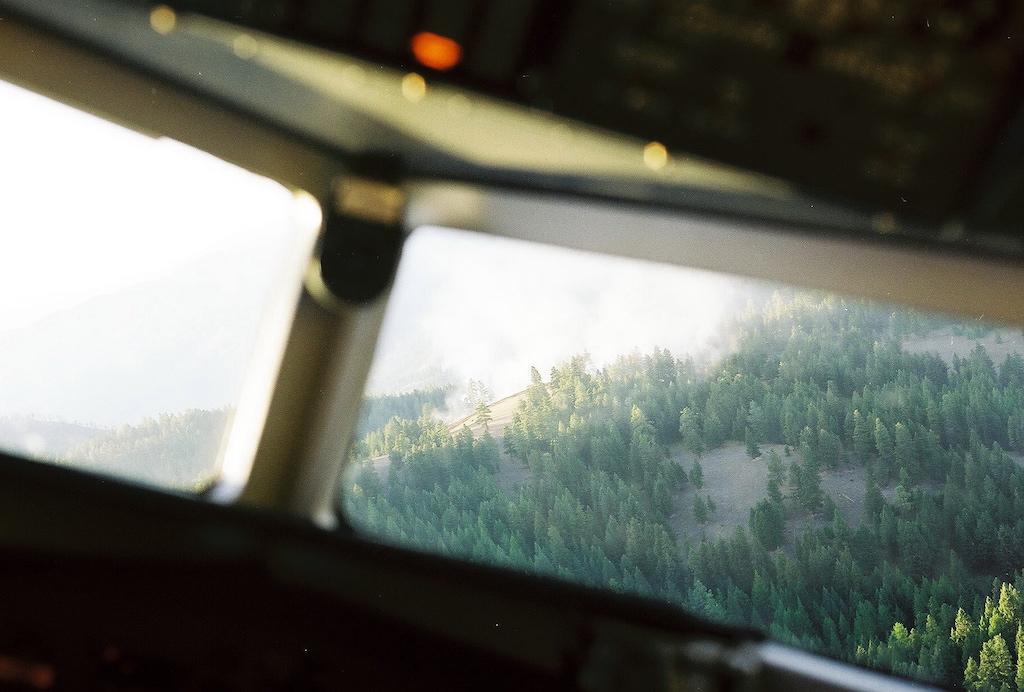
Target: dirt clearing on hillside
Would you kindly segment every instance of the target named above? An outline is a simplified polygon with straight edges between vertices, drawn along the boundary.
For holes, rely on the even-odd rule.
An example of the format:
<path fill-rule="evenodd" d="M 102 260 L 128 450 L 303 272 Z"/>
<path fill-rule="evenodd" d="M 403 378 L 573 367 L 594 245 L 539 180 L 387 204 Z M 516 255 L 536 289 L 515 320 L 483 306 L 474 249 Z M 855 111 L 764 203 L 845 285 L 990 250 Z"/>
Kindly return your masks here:
<path fill-rule="evenodd" d="M 670 527 L 680 541 L 699 541 L 702 536 L 709 538 L 730 537 L 738 526 L 748 528 L 749 511 L 763 498 L 767 497 L 767 455 L 773 448 L 787 465 L 799 457 L 795 451 L 790 457 L 785 457 L 783 445 L 769 444 L 761 445 L 762 456 L 752 460 L 747 456 L 745 445 L 732 442 L 703 455 L 700 460 L 703 471 L 704 487 L 698 491 L 690 484 L 673 499 L 674 512 L 669 521 Z M 863 518 L 865 493 L 865 469 L 861 466 L 842 465 L 834 469 L 824 469 L 821 476 L 821 488 L 834 502 L 847 523 L 856 527 Z M 806 527 L 820 524 L 820 518 L 808 513 L 797 513 L 787 520 L 787 543 Z M 703 527 L 696 521 L 693 506 L 696 493 L 705 498 L 710 497 L 717 507 Z M 672 457 L 689 473 L 695 456 L 675 445 L 671 450 Z M 785 495 L 789 489 L 784 486 L 782 490 Z"/>
<path fill-rule="evenodd" d="M 964 358 L 968 356 L 978 343 L 982 345 L 994 363 L 999 367 L 1010 353 L 1024 354 L 1024 335 L 1019 329 L 994 329 L 984 337 L 977 339 L 953 334 L 951 327 L 931 331 L 926 336 L 908 338 L 902 342 L 902 348 L 909 353 L 932 353 L 937 355 L 948 364 L 952 363 L 954 354 Z"/>
<path fill-rule="evenodd" d="M 525 395 L 524 391 L 499 400 L 489 405 L 491 420 L 486 429 L 498 443 L 500 454 L 499 467 L 495 475 L 496 482 L 505 492 L 510 492 L 525 482 L 529 476 L 529 471 L 525 465 L 512 458 L 504 451 L 503 440 L 504 429 L 511 423 L 520 402 Z M 354 478 L 362 463 L 368 463 L 381 479 L 386 483 L 392 462 L 388 455 L 381 455 L 352 465 L 347 471 L 348 476 Z M 449 431 L 453 434 L 457 433 L 463 426 L 468 427 L 474 438 L 483 437 L 485 430 L 484 426 L 475 422 L 476 413 L 449 424 Z"/>
<path fill-rule="evenodd" d="M 491 420 L 487 427 L 491 435 L 500 442 L 506 427 L 510 425 L 521 400 L 525 397 L 527 392 L 523 391 L 487 405 L 490 410 Z M 483 426 L 475 423 L 476 413 L 471 414 L 449 425 L 449 429 L 453 434 L 465 425 L 470 429 L 476 439 L 483 435 Z"/>
<path fill-rule="evenodd" d="M 676 494 L 673 503 L 673 513 L 669 520 L 670 527 L 678 538 L 684 540 L 699 541 L 702 535 L 710 538 L 731 536 L 737 525 L 746 527 L 750 509 L 766 495 L 767 477 L 767 444 L 763 449 L 762 457 L 752 460 L 746 454 L 745 446 L 737 443 L 728 443 L 701 456 L 699 461 L 703 470 L 703 489 L 695 490 L 692 483 L 688 483 L 683 491 Z M 704 498 L 711 497 L 717 507 L 709 516 L 709 522 L 701 527 L 694 515 L 694 499 L 697 494 Z M 680 463 L 689 476 L 695 457 L 676 445 L 670 449 L 671 458 Z"/>
<path fill-rule="evenodd" d="M 486 429 L 497 442 L 499 447 L 499 467 L 495 475 L 495 481 L 502 490 L 509 493 L 529 479 L 529 471 L 526 465 L 508 455 L 505 451 L 503 441 L 504 431 L 511 423 L 521 401 L 527 394 L 523 391 L 497 401 L 488 405 L 492 420 L 487 424 Z M 468 427 L 474 438 L 478 439 L 484 435 L 485 427 L 475 421 L 475 413 L 449 425 L 449 429 L 454 435 L 464 426 Z"/>

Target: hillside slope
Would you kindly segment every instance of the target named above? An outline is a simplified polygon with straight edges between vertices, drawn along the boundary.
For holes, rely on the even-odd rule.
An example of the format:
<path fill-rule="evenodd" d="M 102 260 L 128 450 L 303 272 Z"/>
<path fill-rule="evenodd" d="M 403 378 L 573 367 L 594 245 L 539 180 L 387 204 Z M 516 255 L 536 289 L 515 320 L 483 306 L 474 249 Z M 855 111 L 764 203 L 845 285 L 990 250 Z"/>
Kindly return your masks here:
<path fill-rule="evenodd" d="M 237 257 L 222 253 L 181 268 L 180 272 L 112 294 L 94 298 L 74 308 L 55 313 L 27 327 L 0 334 L 0 416 L 66 420 L 98 426 L 114 426 L 189 408 L 215 408 L 234 404 L 259 328 L 262 311 L 274 281 L 273 272 L 266 274 L 267 267 L 275 265 L 270 255 L 274 245 Z"/>

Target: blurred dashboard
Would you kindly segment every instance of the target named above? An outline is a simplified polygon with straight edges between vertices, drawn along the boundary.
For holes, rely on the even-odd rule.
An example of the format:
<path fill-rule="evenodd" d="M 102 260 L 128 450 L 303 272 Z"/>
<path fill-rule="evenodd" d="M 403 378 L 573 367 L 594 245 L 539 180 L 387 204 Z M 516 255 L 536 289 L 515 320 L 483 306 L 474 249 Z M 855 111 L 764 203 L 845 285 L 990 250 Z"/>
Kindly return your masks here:
<path fill-rule="evenodd" d="M 708 2 L 701 0 L 631 0 L 626 2 L 478 0 L 275 0 L 255 3 L 238 0 L 172 0 L 166 4 L 182 12 L 196 12 L 446 81 L 534 108 L 662 144 L 672 153 L 695 155 L 792 182 L 809 195 L 873 211 L 884 210 L 912 223 L 935 228 L 952 220 L 974 228 L 1007 230 L 1019 216 L 1018 118 L 1024 37 L 1024 7 L 1004 0 L 967 3 L 913 0 L 892 3 L 813 0 Z"/>

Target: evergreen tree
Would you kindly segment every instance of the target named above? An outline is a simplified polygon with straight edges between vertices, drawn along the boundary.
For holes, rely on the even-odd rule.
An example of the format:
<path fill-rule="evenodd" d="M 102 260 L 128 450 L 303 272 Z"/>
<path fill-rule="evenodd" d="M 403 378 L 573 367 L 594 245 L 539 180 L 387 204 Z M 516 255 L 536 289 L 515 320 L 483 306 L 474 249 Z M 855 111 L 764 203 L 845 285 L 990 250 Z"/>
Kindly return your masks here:
<path fill-rule="evenodd" d="M 785 467 L 783 462 L 776 451 L 773 449 L 769 451 L 767 466 L 768 475 L 767 488 L 770 499 L 781 506 L 782 500 L 782 494 L 781 489 L 782 485 L 785 481 Z"/>
<path fill-rule="evenodd" d="M 820 472 L 815 466 L 793 461 L 790 467 L 790 479 L 798 503 L 806 509 L 811 511 L 819 509 L 824 498 L 821 488 Z"/>
<path fill-rule="evenodd" d="M 880 419 L 875 418 L 874 437 L 880 464 L 880 474 L 885 480 L 892 476 L 893 471 L 895 451 L 891 435 L 888 429 Z"/>
<path fill-rule="evenodd" d="M 474 417 L 474 423 L 479 426 L 485 428 L 489 428 L 489 424 L 492 420 L 491 410 L 482 400 L 476 405 Z"/>
<path fill-rule="evenodd" d="M 899 421 L 894 428 L 893 456 L 897 472 L 916 479 L 919 475 L 916 444 L 907 426 Z"/>
<path fill-rule="evenodd" d="M 978 665 L 973 656 L 969 658 L 964 671 L 963 678 L 963 682 L 965 690 L 973 690 L 984 689 L 979 685 L 978 674 Z"/>
<path fill-rule="evenodd" d="M 1024 625 L 1018 622 L 1015 635 L 1016 663 L 1016 668 L 1015 683 L 1017 690 L 1024 690 Z"/>
<path fill-rule="evenodd" d="M 875 520 L 879 517 L 881 512 L 885 505 L 885 501 L 876 483 L 872 472 L 869 469 L 865 476 L 866 489 L 865 492 L 865 510 L 869 519 Z"/>
<path fill-rule="evenodd" d="M 694 488 L 699 489 L 703 488 L 703 470 L 701 464 L 695 460 L 692 465 L 689 474 L 689 479 Z"/>
<path fill-rule="evenodd" d="M 700 428 L 700 423 L 698 415 L 694 410 L 689 407 L 684 407 L 680 415 L 679 422 L 679 432 L 685 447 L 699 458 L 705 452 L 705 447 Z"/>
<path fill-rule="evenodd" d="M 874 445 L 873 432 L 859 410 L 853 410 L 853 441 L 854 453 L 861 462 L 867 462 L 874 450 Z"/>
<path fill-rule="evenodd" d="M 1005 641 L 1001 635 L 996 635 L 982 644 L 976 677 L 975 688 L 983 690 L 999 690 L 1004 688 L 1008 689 L 1012 681 L 1012 662 L 1009 650 Z M 965 670 L 965 681 L 967 676 Z"/>
<path fill-rule="evenodd" d="M 695 495 L 693 503 L 693 508 L 694 516 L 697 522 L 702 525 L 708 522 L 709 516 L 709 509 L 704 499 L 700 495 Z"/>
<path fill-rule="evenodd" d="M 748 426 L 745 432 L 746 454 L 752 459 L 759 457 L 761 454 L 757 439 L 755 436 L 752 428 Z"/>
<path fill-rule="evenodd" d="M 828 467 L 833 468 L 837 465 L 840 459 L 841 449 L 841 441 L 838 435 L 825 429 L 820 429 L 818 436 L 817 453 L 820 463 Z"/>
<path fill-rule="evenodd" d="M 767 499 L 763 499 L 755 507 L 750 510 L 749 525 L 753 535 L 767 550 L 774 550 L 782 544 L 784 538 L 785 518 L 780 503 Z"/>

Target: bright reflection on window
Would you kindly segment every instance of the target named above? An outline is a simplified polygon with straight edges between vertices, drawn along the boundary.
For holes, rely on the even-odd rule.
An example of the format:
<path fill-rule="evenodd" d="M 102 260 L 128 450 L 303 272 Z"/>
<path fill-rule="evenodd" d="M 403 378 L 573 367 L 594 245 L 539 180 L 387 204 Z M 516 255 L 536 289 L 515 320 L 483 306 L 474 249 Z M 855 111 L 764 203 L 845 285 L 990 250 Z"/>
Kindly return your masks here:
<path fill-rule="evenodd" d="M 701 616 L 761 629 L 772 638 L 855 663 L 977 690 L 1008 689 L 1024 680 L 1024 341 L 1021 330 L 922 314 L 907 309 L 716 275 L 440 229 L 423 229 L 411 238 L 399 272 L 341 493 L 345 512 L 355 527 L 382 540 L 667 601 Z"/>
<path fill-rule="evenodd" d="M 315 229 L 298 228 L 293 194 L 277 184 L 174 141 L 147 137 L 8 84 L 0 83 L 0 294 L 7 298 L 0 302 L 0 444 L 7 450 L 163 485 L 192 488 L 215 475 L 222 432 L 230 419 L 266 305 L 285 288 L 282 257 L 294 257 L 296 243 L 309 242 Z"/>

